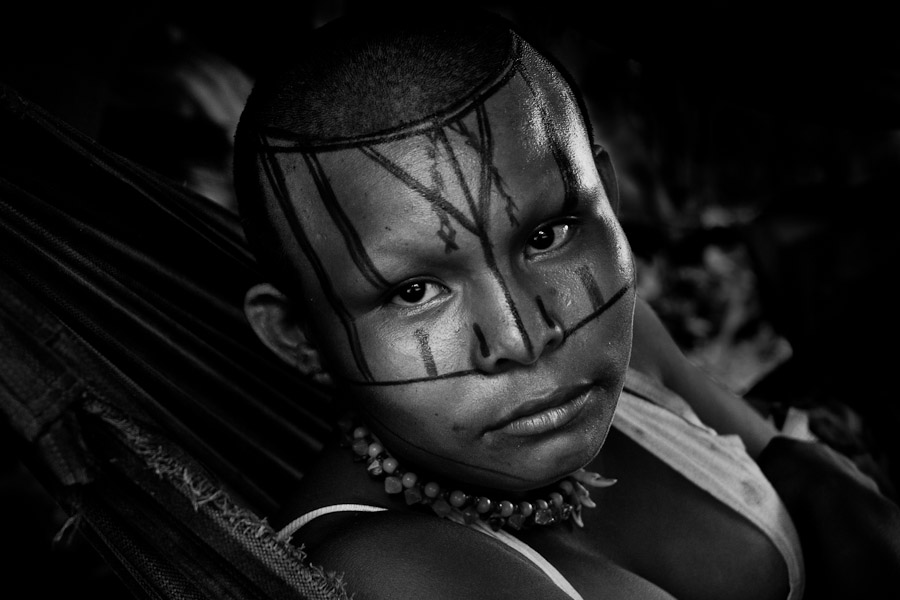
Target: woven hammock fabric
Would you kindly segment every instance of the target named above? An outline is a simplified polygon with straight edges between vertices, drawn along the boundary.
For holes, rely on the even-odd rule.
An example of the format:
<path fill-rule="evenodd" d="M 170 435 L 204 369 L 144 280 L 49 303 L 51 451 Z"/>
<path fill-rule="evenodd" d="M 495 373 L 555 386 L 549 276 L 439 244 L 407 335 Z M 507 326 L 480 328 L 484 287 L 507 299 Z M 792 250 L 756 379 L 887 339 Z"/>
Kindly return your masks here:
<path fill-rule="evenodd" d="M 6 87 L 0 89 L 0 413 L 31 467 L 64 504 L 77 495 L 74 506 L 86 509 L 103 505 L 82 502 L 98 485 L 109 487 L 117 478 L 136 479 L 138 470 L 115 471 L 93 431 L 88 406 L 123 415 L 130 426 L 159 437 L 161 452 L 192 473 L 200 472 L 253 519 L 272 513 L 297 482 L 330 431 L 330 398 L 276 359 L 256 338 L 242 313 L 243 294 L 262 277 L 244 242 L 237 216 L 206 199 L 109 151 Z M 120 540 L 98 540 L 114 557 L 128 546 L 165 533 L 150 526 L 124 534 L 119 527 Z M 173 509 L 166 519 L 175 529 L 193 513 Z M 130 573 L 136 581 L 146 580 L 149 571 L 166 580 L 159 562 L 146 573 Z M 110 513 L 96 519 L 128 520 L 127 515 Z M 106 505 L 128 513 L 128 493 L 117 506 Z M 142 559 L 129 561 L 126 570 L 141 569 Z M 135 455 L 136 447 L 112 453 L 118 456 Z M 155 491 L 156 510 L 167 510 Z"/>

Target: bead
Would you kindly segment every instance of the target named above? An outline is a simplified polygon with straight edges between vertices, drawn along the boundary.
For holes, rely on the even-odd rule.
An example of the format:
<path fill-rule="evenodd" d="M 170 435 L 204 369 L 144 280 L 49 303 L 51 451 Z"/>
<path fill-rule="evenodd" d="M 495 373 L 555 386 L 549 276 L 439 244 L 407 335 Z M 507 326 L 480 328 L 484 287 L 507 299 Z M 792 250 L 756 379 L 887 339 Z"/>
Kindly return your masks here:
<path fill-rule="evenodd" d="M 554 520 L 551 511 L 548 509 L 538 509 L 535 513 L 535 523 L 539 525 L 544 525 L 552 523 Z"/>
<path fill-rule="evenodd" d="M 353 428 L 351 424 L 342 424 L 342 431 L 346 433 L 352 431 L 352 450 L 357 456 L 357 462 L 367 461 L 367 470 L 372 477 L 384 477 L 384 486 L 386 493 L 394 495 L 402 492 L 407 505 L 423 504 L 430 505 L 435 514 L 441 517 L 461 518 L 467 524 L 478 522 L 487 523 L 495 532 L 505 527 L 518 530 L 536 525 L 546 525 L 570 519 L 579 527 L 583 527 L 582 507 L 596 507 L 582 481 L 598 487 L 610 486 L 616 480 L 607 480 L 593 473 L 577 473 L 557 483 L 558 490 L 541 499 L 520 502 L 516 504 L 507 500 L 496 501 L 484 496 L 470 496 L 458 489 L 448 494 L 437 482 L 429 481 L 423 487 L 414 472 L 406 472 L 393 457 L 388 456 L 384 446 L 372 437 L 368 429 L 362 426 Z"/>
<path fill-rule="evenodd" d="M 367 452 L 368 456 L 372 457 L 376 457 L 381 454 L 384 450 L 383 446 L 377 442 L 371 442 L 367 448 Z"/>
<path fill-rule="evenodd" d="M 526 518 L 521 514 L 512 514 L 507 520 L 507 524 L 515 530 L 519 530 L 523 528 Z"/>
<path fill-rule="evenodd" d="M 458 508 L 462 507 L 465 503 L 467 499 L 466 494 L 459 490 L 454 490 L 450 495 L 449 500 L 450 504 L 455 507 Z"/>
<path fill-rule="evenodd" d="M 368 471 L 371 476 L 376 477 L 383 475 L 383 470 L 381 460 L 375 459 L 370 462 L 367 468 Z"/>
<path fill-rule="evenodd" d="M 442 498 L 437 498 L 432 504 L 431 506 L 433 510 L 438 516 L 443 517 L 447 516 L 453 512 L 453 508 L 447 501 Z"/>
<path fill-rule="evenodd" d="M 368 451 L 368 443 L 363 439 L 359 439 L 354 442 L 352 447 L 354 452 L 359 456 L 366 456 Z"/>
<path fill-rule="evenodd" d="M 421 488 L 418 486 L 414 486 L 416 487 L 411 487 L 404 490 L 404 494 L 405 500 L 407 505 L 411 505 L 421 503 L 423 499 Z"/>
<path fill-rule="evenodd" d="M 396 494 L 402 491 L 403 487 L 402 482 L 400 478 L 395 476 L 387 476 L 384 481 L 385 491 L 389 494 Z"/>

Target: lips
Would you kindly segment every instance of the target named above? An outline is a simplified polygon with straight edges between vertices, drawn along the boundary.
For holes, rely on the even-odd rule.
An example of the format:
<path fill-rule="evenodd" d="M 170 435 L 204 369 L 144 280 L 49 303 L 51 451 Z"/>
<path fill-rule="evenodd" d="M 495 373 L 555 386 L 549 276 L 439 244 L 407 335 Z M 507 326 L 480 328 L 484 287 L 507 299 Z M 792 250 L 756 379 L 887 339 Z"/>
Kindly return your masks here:
<path fill-rule="evenodd" d="M 530 400 L 521 404 L 507 414 L 491 429 L 496 432 L 520 436 L 536 435 L 562 427 L 570 422 L 577 416 L 588 401 L 591 391 L 597 386 L 596 382 L 589 382 L 584 384 L 563 387 L 547 397 Z"/>

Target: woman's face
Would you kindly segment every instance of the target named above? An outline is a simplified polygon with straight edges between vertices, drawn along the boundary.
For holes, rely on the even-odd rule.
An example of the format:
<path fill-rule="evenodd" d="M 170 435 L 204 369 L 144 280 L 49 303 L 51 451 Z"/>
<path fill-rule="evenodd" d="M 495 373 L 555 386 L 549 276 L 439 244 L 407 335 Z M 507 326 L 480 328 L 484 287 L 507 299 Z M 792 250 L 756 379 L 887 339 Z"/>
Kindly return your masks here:
<path fill-rule="evenodd" d="M 312 335 L 334 380 L 356 401 L 387 448 L 403 462 L 462 481 L 493 488 L 525 490 L 545 485 L 587 464 L 599 452 L 610 426 L 630 355 L 634 295 L 632 257 L 593 162 L 592 150 L 573 102 L 553 87 L 549 93 L 516 75 L 487 100 L 442 126 L 392 141 L 311 155 L 277 158 L 287 197 L 315 198 L 297 206 L 298 267 L 304 277 Z"/>

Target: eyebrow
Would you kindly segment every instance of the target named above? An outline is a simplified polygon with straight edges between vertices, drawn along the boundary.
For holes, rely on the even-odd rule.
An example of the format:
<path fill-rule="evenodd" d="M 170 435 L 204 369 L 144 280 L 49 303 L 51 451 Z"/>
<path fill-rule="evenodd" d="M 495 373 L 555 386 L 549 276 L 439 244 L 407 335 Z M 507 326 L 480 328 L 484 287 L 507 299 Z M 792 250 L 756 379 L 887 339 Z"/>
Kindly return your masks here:
<path fill-rule="evenodd" d="M 337 376 L 336 378 L 347 384 L 362 387 L 379 387 L 408 385 L 453 378 L 473 376 L 488 377 L 486 373 L 476 369 L 466 369 L 438 375 L 395 380 L 379 381 L 375 380 L 363 381 Z M 633 282 L 627 282 L 613 295 L 607 301 L 587 315 L 570 328 L 564 330 L 562 340 L 558 348 L 562 346 L 568 339 L 587 324 L 599 317 L 620 300 L 633 286 Z"/>

